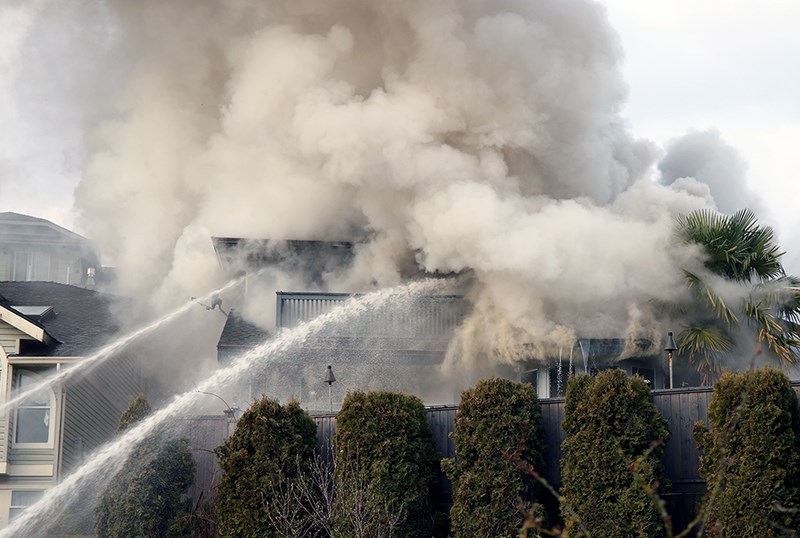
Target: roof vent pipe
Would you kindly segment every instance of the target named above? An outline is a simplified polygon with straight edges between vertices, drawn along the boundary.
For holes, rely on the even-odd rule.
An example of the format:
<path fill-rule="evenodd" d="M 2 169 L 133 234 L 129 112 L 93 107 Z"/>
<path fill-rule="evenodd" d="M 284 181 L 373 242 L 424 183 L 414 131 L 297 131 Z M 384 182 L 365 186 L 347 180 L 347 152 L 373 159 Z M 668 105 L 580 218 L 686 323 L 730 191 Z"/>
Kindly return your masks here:
<path fill-rule="evenodd" d="M 95 269 L 94 267 L 90 267 L 87 269 L 86 288 L 90 289 L 94 289 L 95 285 Z"/>

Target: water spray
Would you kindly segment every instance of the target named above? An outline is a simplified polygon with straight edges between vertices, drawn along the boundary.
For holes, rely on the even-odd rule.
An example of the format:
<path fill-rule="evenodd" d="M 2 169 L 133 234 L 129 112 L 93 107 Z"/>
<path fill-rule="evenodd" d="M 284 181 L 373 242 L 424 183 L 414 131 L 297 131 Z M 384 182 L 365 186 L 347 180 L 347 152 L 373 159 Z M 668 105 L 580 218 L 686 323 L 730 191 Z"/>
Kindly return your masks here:
<path fill-rule="evenodd" d="M 193 389 L 177 396 L 168 405 L 157 411 L 127 431 L 120 437 L 103 445 L 88 458 L 87 462 L 64 479 L 61 483 L 46 491 L 40 500 L 28 507 L 4 529 L 0 530 L 0 538 L 9 537 L 46 535 L 49 529 L 41 522 L 56 520 L 69 501 L 76 498 L 76 490 L 92 477 L 99 474 L 107 478 L 117 473 L 123 466 L 135 447 L 164 422 L 190 409 L 200 395 L 235 382 L 253 366 L 262 361 L 267 361 L 304 343 L 306 339 L 330 324 L 346 321 L 377 307 L 382 307 L 391 301 L 411 300 L 442 285 L 442 281 L 429 279 L 410 284 L 351 298 L 329 312 L 321 315 L 308 322 L 286 330 L 237 357 L 229 367 L 217 371 Z"/>
<path fill-rule="evenodd" d="M 68 368 L 60 369 L 53 375 L 44 379 L 27 390 L 17 393 L 14 397 L 0 405 L 0 414 L 12 406 L 40 391 L 50 387 L 56 383 L 65 380 L 77 373 L 99 365 L 115 353 L 140 337 L 171 321 L 188 311 L 197 303 L 211 299 L 239 284 L 246 277 L 242 276 L 232 280 L 221 287 L 197 299 L 193 299 L 178 308 L 147 325 L 124 336 L 107 345 L 86 358 L 82 359 Z"/>

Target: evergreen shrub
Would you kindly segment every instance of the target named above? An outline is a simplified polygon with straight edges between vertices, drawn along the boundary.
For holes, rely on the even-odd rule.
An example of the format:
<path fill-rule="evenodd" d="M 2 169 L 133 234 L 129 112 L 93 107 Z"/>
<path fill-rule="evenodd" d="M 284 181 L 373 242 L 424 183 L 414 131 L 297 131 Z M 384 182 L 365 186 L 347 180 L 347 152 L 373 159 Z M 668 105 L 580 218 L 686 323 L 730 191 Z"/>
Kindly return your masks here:
<path fill-rule="evenodd" d="M 192 502 L 184 497 L 184 493 L 194 480 L 195 462 L 189 448 L 187 439 L 172 439 L 163 430 L 150 436 L 139 444 L 128 459 L 124 467 L 111 481 L 102 496 L 95 513 L 95 532 L 99 538 L 160 537 L 174 537 L 189 536 L 188 519 Z M 127 430 L 149 414 L 150 406 L 146 398 L 140 395 L 134 400 L 120 418 L 119 432 Z"/>
<path fill-rule="evenodd" d="M 301 480 L 310 481 L 316 443 L 316 425 L 311 417 L 294 401 L 283 406 L 277 401 L 264 396 L 252 404 L 239 420 L 233 434 L 216 450 L 223 473 L 217 492 L 216 509 L 221 536 L 240 537 L 267 537 L 280 536 L 273 522 L 281 519 L 281 512 L 288 500 L 284 494 L 292 481 Z"/>
<path fill-rule="evenodd" d="M 695 437 L 701 452 L 701 473 L 709 486 L 702 508 L 708 536 L 763 537 L 793 535 L 800 530 L 800 445 L 800 426 L 797 397 L 786 375 L 772 368 L 736 373 L 725 373 L 714 387 L 708 413 L 711 430 L 707 431 L 704 423 L 695 424 Z"/>
<path fill-rule="evenodd" d="M 562 516 L 566 525 L 577 533 L 585 531 L 593 536 L 614 537 L 655 537 L 664 535 L 665 529 L 656 506 L 657 498 L 644 489 L 655 491 L 663 477 L 663 467 L 660 460 L 668 434 L 666 422 L 653 403 L 650 389 L 645 380 L 637 376 L 629 378 L 624 371 L 617 369 L 600 372 L 595 378 L 583 375 L 569 379 L 562 427 L 568 436 L 562 444 L 563 456 L 561 463 L 562 495 Z"/>
<path fill-rule="evenodd" d="M 444 470 L 453 483 L 453 504 L 451 510 L 451 530 L 455 538 L 504 537 L 517 536 L 523 521 L 520 504 L 524 505 L 526 510 L 543 511 L 537 501 L 541 496 L 539 484 L 531 474 L 521 472 L 509 456 L 513 455 L 541 472 L 543 465 L 543 448 L 542 413 L 535 391 L 530 385 L 496 378 L 479 381 L 478 385 L 463 391 L 456 417 L 454 437 L 456 458 L 443 461 Z"/>
<path fill-rule="evenodd" d="M 336 449 L 336 482 L 335 535 L 345 537 L 391 535 L 399 537 L 429 537 L 432 523 L 430 496 L 431 487 L 435 479 L 438 459 L 432 434 L 427 423 L 423 404 L 418 397 L 392 392 L 369 392 L 355 391 L 347 394 L 337 418 L 334 442 Z"/>

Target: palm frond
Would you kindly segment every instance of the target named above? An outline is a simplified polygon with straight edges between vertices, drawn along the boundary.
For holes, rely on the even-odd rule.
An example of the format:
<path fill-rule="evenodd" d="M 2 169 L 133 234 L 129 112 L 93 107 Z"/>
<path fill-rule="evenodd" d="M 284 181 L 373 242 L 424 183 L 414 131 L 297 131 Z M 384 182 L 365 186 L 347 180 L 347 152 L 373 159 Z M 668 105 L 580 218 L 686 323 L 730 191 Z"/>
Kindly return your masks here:
<path fill-rule="evenodd" d="M 701 326 L 685 326 L 677 337 L 677 344 L 679 348 L 679 353 L 687 357 L 689 361 L 702 376 L 704 385 L 710 384 L 722 373 L 722 355 L 733 350 L 733 343 L 730 337 L 724 332 L 713 327 Z"/>
<path fill-rule="evenodd" d="M 733 343 L 729 335 L 723 331 L 713 327 L 703 326 L 685 326 L 678 335 L 676 340 L 680 353 L 686 356 L 691 360 L 701 357 L 714 357 L 733 349 Z"/>
<path fill-rule="evenodd" d="M 798 331 L 800 325 L 782 318 L 773 311 L 770 306 L 762 303 L 745 300 L 744 310 L 750 322 L 756 326 L 759 340 L 767 345 L 768 350 L 776 356 L 780 362 L 786 365 L 796 365 L 800 357 L 800 335 Z"/>
<path fill-rule="evenodd" d="M 683 272 L 689 288 L 694 291 L 695 295 L 702 303 L 706 305 L 709 309 L 716 317 L 730 326 L 739 321 L 734 311 L 726 303 L 723 297 L 716 292 L 713 288 L 709 286 L 696 274 L 690 271 L 684 269 Z"/>
<path fill-rule="evenodd" d="M 759 226 L 755 215 L 749 209 L 743 209 L 730 216 L 723 215 L 712 210 L 704 209 L 676 218 L 678 236 L 687 243 L 696 243 L 702 246 L 706 255 L 705 266 L 715 274 L 737 281 L 747 281 L 754 280 L 764 281 L 784 276 L 784 271 L 779 259 L 784 255 L 774 241 L 774 232 L 767 226 Z"/>

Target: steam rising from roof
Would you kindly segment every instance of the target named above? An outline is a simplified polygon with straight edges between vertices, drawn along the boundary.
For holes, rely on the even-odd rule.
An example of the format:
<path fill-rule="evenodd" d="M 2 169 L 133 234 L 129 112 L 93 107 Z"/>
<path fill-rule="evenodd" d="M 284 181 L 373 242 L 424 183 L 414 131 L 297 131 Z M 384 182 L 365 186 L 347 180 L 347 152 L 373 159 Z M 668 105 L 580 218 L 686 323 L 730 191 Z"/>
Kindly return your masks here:
<path fill-rule="evenodd" d="M 184 298 L 220 278 L 210 236 L 361 241 L 350 273 L 331 276 L 329 285 L 345 292 L 392 284 L 401 278 L 400 266 L 414 260 L 428 271 L 475 271 L 474 311 L 457 344 L 459 358 L 493 352 L 512 359 L 522 343 L 543 349 L 573 342 L 576 336 L 615 336 L 641 331 L 657 339 L 661 330 L 646 304 L 651 297 L 674 298 L 683 288 L 677 269 L 697 253 L 673 240 L 672 216 L 710 205 L 718 187 L 699 184 L 676 164 L 679 146 L 661 163 L 666 186 L 649 180 L 659 150 L 647 140 L 634 140 L 619 112 L 626 90 L 618 68 L 622 51 L 601 7 L 587 0 L 440 0 L 287 0 L 283 1 L 115 0 L 109 3 L 137 61 L 120 101 L 119 119 L 105 123 L 96 136 L 96 147 L 75 197 L 89 234 L 114 258 L 125 291 L 138 294 L 155 291 L 161 302 Z"/>

